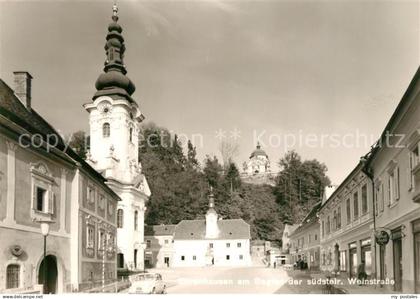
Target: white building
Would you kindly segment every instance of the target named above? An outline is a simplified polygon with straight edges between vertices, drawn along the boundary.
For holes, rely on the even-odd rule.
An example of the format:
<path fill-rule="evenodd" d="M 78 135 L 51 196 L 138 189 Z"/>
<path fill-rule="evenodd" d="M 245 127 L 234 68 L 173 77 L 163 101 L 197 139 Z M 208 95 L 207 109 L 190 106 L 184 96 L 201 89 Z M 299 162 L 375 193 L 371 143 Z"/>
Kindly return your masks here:
<path fill-rule="evenodd" d="M 250 175 L 266 174 L 270 173 L 270 162 L 268 156 L 265 151 L 261 149 L 261 145 L 258 143 L 255 150 L 251 153 L 250 157 L 248 162 L 244 163 L 244 171 L 247 175 L 252 176 Z"/>
<path fill-rule="evenodd" d="M 122 28 L 118 23 L 117 8 L 114 4 L 112 20 L 108 27 L 107 41 L 105 46 L 107 58 L 105 63 L 104 72 L 98 78 L 96 82 L 97 91 L 93 97 L 92 102 L 84 105 L 85 109 L 89 112 L 90 130 L 90 152 L 88 156 L 88 162 L 99 172 L 107 178 L 109 187 L 123 199 L 118 205 L 117 216 L 118 236 L 117 240 L 118 250 L 118 268 L 135 269 L 144 269 L 144 219 L 145 205 L 150 195 L 150 191 L 146 180 L 142 172 L 138 157 L 139 125 L 144 118 L 135 100 L 131 97 L 135 90 L 135 86 L 126 75 L 126 70 L 123 60 L 125 48 L 124 39 L 121 34 Z"/>
<path fill-rule="evenodd" d="M 243 219 L 219 219 L 217 213 L 214 208 L 214 199 L 211 193 L 209 208 L 205 220 L 183 220 L 176 226 L 173 239 L 174 254 L 171 266 L 176 267 L 186 267 L 209 266 L 213 265 L 218 266 L 247 266 L 251 265 L 250 247 L 250 226 Z"/>
<path fill-rule="evenodd" d="M 151 226 L 145 226 L 145 240 L 146 244 L 145 259 L 145 268 L 157 267 L 155 268 L 169 267 L 172 263 L 174 251 L 173 244 L 173 236 L 176 226 L 177 225 L 155 225 Z"/>

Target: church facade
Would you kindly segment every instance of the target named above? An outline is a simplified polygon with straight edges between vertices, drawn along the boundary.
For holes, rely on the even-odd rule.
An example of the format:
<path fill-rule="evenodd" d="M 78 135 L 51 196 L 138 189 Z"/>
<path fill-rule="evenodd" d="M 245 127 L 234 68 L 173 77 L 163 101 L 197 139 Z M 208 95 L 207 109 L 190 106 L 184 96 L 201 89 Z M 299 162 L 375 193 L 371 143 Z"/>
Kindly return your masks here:
<path fill-rule="evenodd" d="M 259 142 L 258 142 L 255 150 L 251 154 L 248 161 L 243 163 L 243 170 L 241 174 L 241 177 L 244 182 L 254 184 L 266 184 L 273 185 L 274 183 L 273 179 L 275 175 L 271 171 L 269 158 L 265 151 L 262 148 Z"/>
<path fill-rule="evenodd" d="M 118 23 L 118 8 L 114 4 L 112 20 L 108 27 L 105 46 L 106 56 L 104 71 L 98 78 L 95 85 L 97 91 L 94 95 L 91 102 L 83 105 L 89 114 L 90 134 L 90 151 L 87 158 L 90 165 L 103 175 L 107 180 L 107 184 L 122 200 L 118 205 L 117 215 L 118 237 L 118 243 L 117 264 L 119 269 L 144 270 L 144 215 L 150 191 L 145 177 L 142 173 L 138 156 L 139 126 L 144 117 L 137 103 L 132 97 L 135 90 L 135 85 L 126 75 L 127 71 L 123 61 L 125 49 L 124 39 L 122 35 L 122 28 Z"/>

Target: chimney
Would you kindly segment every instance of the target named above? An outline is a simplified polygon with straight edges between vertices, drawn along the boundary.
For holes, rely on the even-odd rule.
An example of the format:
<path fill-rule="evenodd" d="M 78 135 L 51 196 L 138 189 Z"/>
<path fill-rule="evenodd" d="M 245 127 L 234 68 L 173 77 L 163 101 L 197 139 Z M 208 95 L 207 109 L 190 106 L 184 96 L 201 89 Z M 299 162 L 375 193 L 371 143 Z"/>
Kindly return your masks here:
<path fill-rule="evenodd" d="M 31 83 L 32 77 L 28 72 L 22 71 L 15 71 L 17 72 L 13 72 L 14 76 L 14 82 L 15 86 L 14 91 L 21 101 L 25 104 L 27 109 L 30 110 L 31 108 Z"/>

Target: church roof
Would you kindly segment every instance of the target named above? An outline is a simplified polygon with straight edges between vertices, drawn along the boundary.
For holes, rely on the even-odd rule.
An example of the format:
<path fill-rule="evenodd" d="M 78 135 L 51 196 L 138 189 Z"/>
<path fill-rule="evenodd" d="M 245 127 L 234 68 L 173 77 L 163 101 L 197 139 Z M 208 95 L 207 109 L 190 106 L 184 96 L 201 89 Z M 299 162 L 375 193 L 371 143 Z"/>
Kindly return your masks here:
<path fill-rule="evenodd" d="M 268 158 L 268 156 L 264 150 L 262 148 L 261 150 L 261 145 L 258 143 L 255 150 L 251 153 L 250 158 L 250 159 L 254 157 L 260 156 L 264 156 L 264 157 Z"/>
<path fill-rule="evenodd" d="M 250 239 L 250 226 L 244 220 L 240 219 L 223 219 L 217 221 L 219 231 L 219 235 L 215 239 L 219 240 L 242 239 Z M 174 240 L 204 240 L 206 232 L 206 225 L 205 220 L 183 220 L 176 226 L 174 236 Z"/>
<path fill-rule="evenodd" d="M 122 28 L 118 23 L 118 8 L 114 3 L 112 21 L 108 27 L 108 32 L 106 38 L 105 50 L 107 56 L 105 61 L 104 72 L 98 78 L 95 85 L 97 91 L 94 96 L 93 100 L 101 96 L 120 96 L 127 99 L 128 101 L 133 102 L 131 96 L 135 90 L 135 85 L 126 75 L 127 71 L 123 60 L 125 51 L 124 39 L 122 35 Z"/>
<path fill-rule="evenodd" d="M 165 225 L 161 224 L 163 225 L 145 225 L 144 230 L 145 237 L 146 236 L 158 236 L 173 235 L 176 227 L 176 225 Z"/>

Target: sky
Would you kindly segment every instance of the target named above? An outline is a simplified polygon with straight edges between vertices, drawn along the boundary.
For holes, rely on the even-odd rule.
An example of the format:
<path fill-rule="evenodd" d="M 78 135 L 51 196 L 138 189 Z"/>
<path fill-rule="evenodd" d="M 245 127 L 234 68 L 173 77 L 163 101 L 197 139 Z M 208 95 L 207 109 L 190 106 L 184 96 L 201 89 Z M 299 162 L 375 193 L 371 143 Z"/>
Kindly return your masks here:
<path fill-rule="evenodd" d="M 219 155 L 221 136 L 239 146 L 235 160 L 239 167 L 246 161 L 259 140 L 270 158 L 272 169 L 276 172 L 279 159 L 289 150 L 294 149 L 305 159 L 317 159 L 326 164 L 332 184 L 340 184 L 379 136 L 397 105 L 419 65 L 419 1 L 258 1 L 220 0 L 198 1 L 124 1 L 118 0 L 119 14 L 126 45 L 125 62 L 129 76 L 137 87 L 134 96 L 147 120 L 193 140 L 201 162 L 206 155 Z M 113 1 L 0 1 L 0 78 L 13 87 L 13 70 L 29 71 L 33 77 L 32 106 L 63 134 L 88 129 L 88 114 L 81 105 L 90 102 L 95 91 L 94 83 L 102 70 L 105 59 L 104 45 L 107 27 L 111 20 Z"/>

